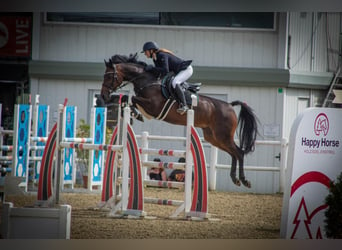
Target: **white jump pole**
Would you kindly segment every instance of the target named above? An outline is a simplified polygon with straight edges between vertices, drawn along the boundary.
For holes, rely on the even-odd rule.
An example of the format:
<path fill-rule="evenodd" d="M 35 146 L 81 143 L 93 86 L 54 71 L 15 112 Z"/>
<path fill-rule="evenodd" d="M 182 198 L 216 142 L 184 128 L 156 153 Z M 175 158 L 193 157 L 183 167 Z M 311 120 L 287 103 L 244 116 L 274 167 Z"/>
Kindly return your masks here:
<path fill-rule="evenodd" d="M 127 209 L 128 202 L 129 188 L 129 179 L 128 181 L 129 175 L 129 159 L 127 149 L 127 124 L 129 123 L 130 119 L 130 108 L 125 106 L 124 110 L 124 114 L 122 135 L 122 143 L 123 147 L 122 158 L 123 165 L 122 168 L 122 194 L 121 207 L 121 211 L 126 211 Z"/>
<path fill-rule="evenodd" d="M 61 171 L 62 154 L 62 150 L 60 150 L 59 145 L 62 140 L 63 136 L 63 127 L 64 121 L 63 116 L 65 105 L 59 104 L 58 111 L 57 129 L 56 152 L 57 156 L 56 157 L 57 160 L 55 166 L 55 178 L 54 187 L 55 185 L 54 200 L 55 204 L 59 204 L 59 195 L 62 184 L 63 186 L 62 180 L 63 182 L 63 171 Z"/>
<path fill-rule="evenodd" d="M 191 204 L 191 198 L 192 176 L 192 167 L 193 159 L 191 151 L 191 127 L 194 126 L 194 111 L 192 107 L 187 112 L 187 120 L 186 151 L 186 157 L 185 178 L 185 185 L 184 204 L 184 211 L 186 216 L 189 212 L 190 214 Z M 192 100 L 192 106 L 197 106 L 197 97 L 193 95 L 191 96 Z"/>
<path fill-rule="evenodd" d="M 210 160 L 209 177 L 209 190 L 213 191 L 216 190 L 216 176 L 217 172 L 216 168 L 217 162 L 218 150 L 216 147 L 212 146 L 211 145 L 210 154 Z"/>
<path fill-rule="evenodd" d="M 143 131 L 145 132 L 142 132 L 142 139 L 141 144 L 142 142 L 142 148 L 148 148 L 149 143 L 148 140 L 149 133 L 147 131 Z M 147 162 L 148 160 L 148 154 L 141 153 L 141 158 L 142 162 Z M 150 178 L 147 178 L 147 169 L 145 166 L 143 169 L 143 179 L 146 180 Z"/>

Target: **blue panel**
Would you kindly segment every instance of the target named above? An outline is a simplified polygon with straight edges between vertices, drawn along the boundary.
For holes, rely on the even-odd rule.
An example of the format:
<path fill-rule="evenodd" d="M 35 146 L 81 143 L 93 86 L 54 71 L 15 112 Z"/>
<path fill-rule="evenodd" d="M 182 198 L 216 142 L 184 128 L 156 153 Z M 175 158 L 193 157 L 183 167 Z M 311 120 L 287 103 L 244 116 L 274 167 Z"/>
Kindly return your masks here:
<path fill-rule="evenodd" d="M 65 132 L 64 137 L 67 138 L 71 138 L 75 137 L 74 130 L 75 132 L 75 107 L 73 106 L 67 106 L 65 112 L 66 112 L 65 121 Z M 72 181 L 73 165 L 74 154 L 74 150 L 71 148 L 65 148 L 64 151 L 64 168 L 63 166 L 64 172 L 64 181 Z"/>

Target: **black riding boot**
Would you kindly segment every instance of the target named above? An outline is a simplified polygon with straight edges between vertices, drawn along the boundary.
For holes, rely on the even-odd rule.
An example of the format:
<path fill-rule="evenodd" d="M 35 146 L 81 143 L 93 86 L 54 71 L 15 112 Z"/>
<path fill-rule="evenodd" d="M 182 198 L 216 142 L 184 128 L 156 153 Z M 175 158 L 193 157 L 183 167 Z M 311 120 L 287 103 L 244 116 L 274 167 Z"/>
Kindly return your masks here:
<path fill-rule="evenodd" d="M 177 84 L 175 88 L 176 93 L 181 102 L 180 105 L 180 106 L 177 110 L 178 113 L 183 114 L 189 109 L 186 103 L 185 95 L 184 94 L 183 90 L 179 84 Z"/>

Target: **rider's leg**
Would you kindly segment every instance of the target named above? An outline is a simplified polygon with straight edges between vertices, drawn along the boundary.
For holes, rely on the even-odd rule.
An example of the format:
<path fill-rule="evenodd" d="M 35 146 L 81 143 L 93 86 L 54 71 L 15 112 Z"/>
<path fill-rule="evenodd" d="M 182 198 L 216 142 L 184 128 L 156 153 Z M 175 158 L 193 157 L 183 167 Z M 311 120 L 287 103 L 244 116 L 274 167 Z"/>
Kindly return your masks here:
<path fill-rule="evenodd" d="M 184 82 L 192 76 L 193 70 L 192 66 L 191 65 L 186 68 L 186 69 L 179 72 L 175 77 L 172 82 L 172 85 L 179 99 L 181 100 L 180 107 L 177 111 L 178 112 L 182 114 L 188 109 L 188 107 L 186 103 L 185 96 L 183 90 L 180 85 L 180 84 Z"/>
<path fill-rule="evenodd" d="M 174 78 L 172 82 L 173 89 L 174 88 L 175 88 L 177 84 L 180 84 L 184 82 L 189 79 L 192 75 L 193 73 L 193 69 L 191 65 L 190 64 L 187 68 L 179 72 Z"/>
<path fill-rule="evenodd" d="M 176 93 L 181 102 L 180 105 L 180 106 L 177 110 L 177 112 L 182 114 L 187 110 L 189 109 L 186 103 L 186 101 L 184 93 L 182 88 L 179 83 L 178 85 L 177 83 L 175 90 Z"/>

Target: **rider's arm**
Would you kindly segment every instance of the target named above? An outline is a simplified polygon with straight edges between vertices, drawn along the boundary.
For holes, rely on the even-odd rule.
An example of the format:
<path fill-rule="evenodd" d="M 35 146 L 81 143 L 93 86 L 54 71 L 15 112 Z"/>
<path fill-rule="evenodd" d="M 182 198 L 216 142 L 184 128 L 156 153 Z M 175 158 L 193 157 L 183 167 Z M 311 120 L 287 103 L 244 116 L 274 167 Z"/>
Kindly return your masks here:
<path fill-rule="evenodd" d="M 159 53 L 157 57 L 157 60 L 154 61 L 155 66 L 154 70 L 160 74 L 162 75 L 166 75 L 170 70 L 169 71 L 168 56 L 166 53 Z"/>

